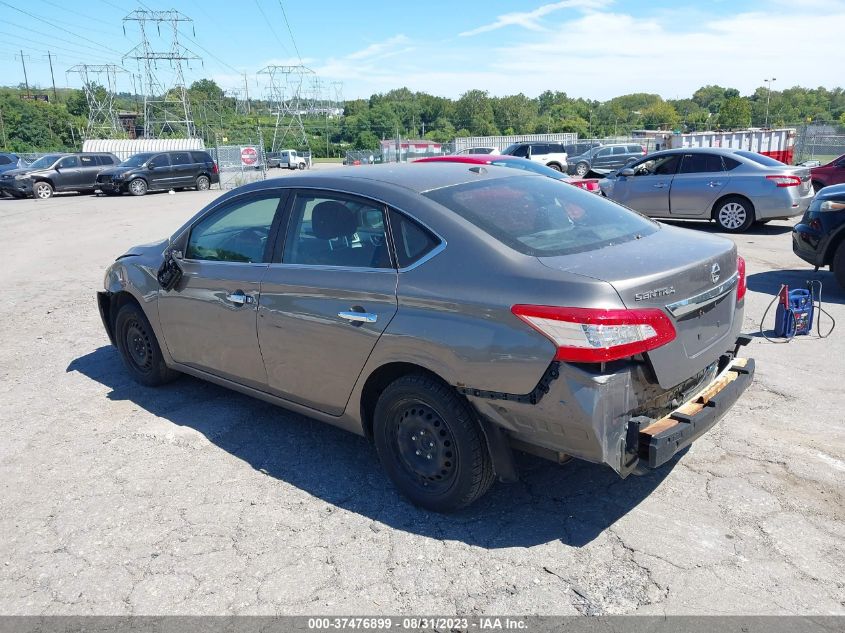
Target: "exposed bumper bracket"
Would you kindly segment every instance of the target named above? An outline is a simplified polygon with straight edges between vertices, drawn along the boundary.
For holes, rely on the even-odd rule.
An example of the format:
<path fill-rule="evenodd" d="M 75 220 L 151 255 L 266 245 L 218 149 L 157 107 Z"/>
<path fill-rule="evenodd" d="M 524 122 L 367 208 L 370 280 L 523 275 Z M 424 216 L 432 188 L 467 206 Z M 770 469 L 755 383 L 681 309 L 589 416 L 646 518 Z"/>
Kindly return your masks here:
<path fill-rule="evenodd" d="M 725 414 L 752 382 L 755 369 L 754 359 L 735 358 L 728 365 L 713 381 L 686 403 L 668 415 L 645 426 L 640 425 L 638 436 L 638 457 L 650 468 L 659 467 L 709 429 Z M 743 344 L 738 340 L 737 349 Z"/>

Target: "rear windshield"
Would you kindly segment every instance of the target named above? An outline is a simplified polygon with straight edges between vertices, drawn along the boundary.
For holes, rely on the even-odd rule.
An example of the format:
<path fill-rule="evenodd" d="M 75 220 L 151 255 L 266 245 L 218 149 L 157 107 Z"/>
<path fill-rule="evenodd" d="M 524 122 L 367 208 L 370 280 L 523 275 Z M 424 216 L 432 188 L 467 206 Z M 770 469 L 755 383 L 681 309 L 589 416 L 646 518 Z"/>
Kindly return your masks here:
<path fill-rule="evenodd" d="M 775 159 L 758 153 L 745 151 L 736 151 L 735 154 L 762 165 L 773 167 L 784 166 L 784 163 Z"/>
<path fill-rule="evenodd" d="M 515 177 L 469 183 L 430 191 L 424 195 L 455 212 L 504 244 L 523 254 L 540 257 L 562 255 L 593 250 L 645 236 L 658 230 L 657 223 L 606 199 L 560 181 L 532 176 Z"/>

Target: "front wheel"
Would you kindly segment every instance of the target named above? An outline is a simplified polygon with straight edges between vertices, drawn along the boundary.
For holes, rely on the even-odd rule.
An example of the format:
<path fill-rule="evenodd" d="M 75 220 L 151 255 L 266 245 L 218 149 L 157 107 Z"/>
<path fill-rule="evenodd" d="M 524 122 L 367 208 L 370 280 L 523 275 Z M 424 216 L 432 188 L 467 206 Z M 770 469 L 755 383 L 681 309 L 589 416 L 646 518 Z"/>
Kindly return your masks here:
<path fill-rule="evenodd" d="M 210 179 L 206 176 L 202 175 L 196 178 L 196 187 L 197 191 L 207 191 L 210 187 Z"/>
<path fill-rule="evenodd" d="M 556 163 L 551 163 L 547 165 L 547 166 L 552 169 L 559 172 L 562 172 L 562 169 L 560 165 Z"/>
<path fill-rule="evenodd" d="M 437 512 L 448 512 L 467 506 L 482 496 L 493 483 L 494 476 L 491 458 L 475 413 L 467 402 L 450 387 L 429 376 L 413 374 L 397 379 L 383 391 L 376 405 L 373 426 L 374 441 L 379 458 L 388 475 L 398 489 L 416 505 Z"/>
<path fill-rule="evenodd" d="M 131 194 L 135 196 L 142 196 L 146 194 L 148 190 L 147 182 L 140 178 L 136 178 L 129 183 L 128 189 Z"/>
<path fill-rule="evenodd" d="M 49 182 L 41 181 L 37 182 L 33 185 L 33 194 L 36 199 L 48 199 L 52 197 L 54 192 L 53 188 Z"/>
<path fill-rule="evenodd" d="M 299 165 L 299 169 L 302 170 L 304 170 L 306 168 L 306 164 L 304 163 L 300 163 Z"/>
<path fill-rule="evenodd" d="M 125 366 L 135 381 L 146 386 L 157 386 L 171 381 L 180 375 L 166 366 L 157 340 L 150 324 L 140 307 L 132 303 L 128 303 L 119 310 L 115 320 L 114 332 L 117 346 Z"/>
<path fill-rule="evenodd" d="M 713 217 L 716 222 L 723 231 L 731 233 L 741 233 L 747 230 L 753 224 L 755 219 L 753 206 L 747 199 L 737 196 L 730 196 L 718 202 L 714 208 Z"/>
<path fill-rule="evenodd" d="M 815 193 L 816 193 L 824 187 L 824 184 L 818 181 L 812 181 L 812 185 L 814 192 Z"/>
<path fill-rule="evenodd" d="M 576 166 L 575 170 L 577 175 L 582 178 L 586 176 L 589 172 L 589 165 L 583 162 L 579 162 Z"/>
<path fill-rule="evenodd" d="M 832 262 L 832 269 L 835 278 L 839 286 L 845 291 L 845 241 L 838 246 Z"/>

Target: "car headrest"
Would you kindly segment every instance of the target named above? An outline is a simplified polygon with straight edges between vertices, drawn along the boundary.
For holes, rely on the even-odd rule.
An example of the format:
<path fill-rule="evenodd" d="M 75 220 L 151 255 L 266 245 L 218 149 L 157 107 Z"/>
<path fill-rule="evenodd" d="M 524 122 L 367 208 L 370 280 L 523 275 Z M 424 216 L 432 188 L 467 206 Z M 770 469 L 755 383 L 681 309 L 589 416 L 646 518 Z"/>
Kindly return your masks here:
<path fill-rule="evenodd" d="M 312 229 L 315 236 L 320 239 L 329 240 L 353 235 L 357 228 L 357 222 L 353 212 L 340 202 L 334 201 L 324 201 L 314 207 L 312 213 Z"/>

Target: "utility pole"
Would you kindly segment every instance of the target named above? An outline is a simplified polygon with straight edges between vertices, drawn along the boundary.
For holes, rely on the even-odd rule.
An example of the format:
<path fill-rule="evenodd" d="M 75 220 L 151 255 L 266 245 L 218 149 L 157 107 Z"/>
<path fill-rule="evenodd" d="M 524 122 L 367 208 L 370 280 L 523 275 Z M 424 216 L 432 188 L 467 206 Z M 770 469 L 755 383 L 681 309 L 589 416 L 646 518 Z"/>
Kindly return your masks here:
<path fill-rule="evenodd" d="M 771 78 L 764 79 L 764 81 L 767 85 L 767 97 L 766 104 L 765 119 L 764 128 L 768 128 L 769 110 L 770 95 L 771 91 L 771 83 L 777 80 L 773 77 Z"/>
<path fill-rule="evenodd" d="M 26 91 L 29 98 L 31 98 L 31 93 L 29 88 L 27 75 L 25 63 L 25 56 L 22 50 L 20 50 L 20 57 L 22 64 L 25 82 Z"/>
<path fill-rule="evenodd" d="M 4 122 L 3 118 L 2 109 L 0 109 L 0 133 L 2 134 L 3 142 L 3 147 L 4 151 L 7 151 L 7 139 L 6 135 Z"/>
<path fill-rule="evenodd" d="M 54 75 L 52 61 L 52 55 L 50 51 L 48 51 L 47 55 L 49 62 L 53 91 L 54 98 L 54 102 L 58 103 L 57 92 L 56 88 Z"/>
<path fill-rule="evenodd" d="M 251 114 L 248 88 L 247 73 L 244 72 L 243 75 L 244 83 L 245 99 L 247 115 Z"/>

